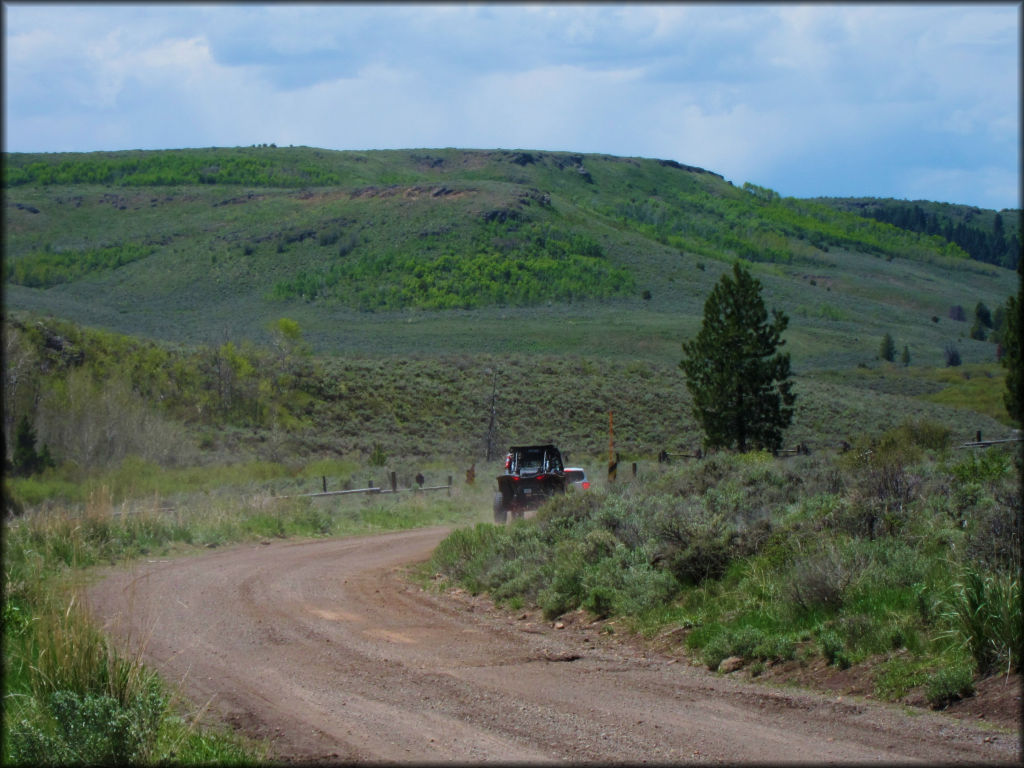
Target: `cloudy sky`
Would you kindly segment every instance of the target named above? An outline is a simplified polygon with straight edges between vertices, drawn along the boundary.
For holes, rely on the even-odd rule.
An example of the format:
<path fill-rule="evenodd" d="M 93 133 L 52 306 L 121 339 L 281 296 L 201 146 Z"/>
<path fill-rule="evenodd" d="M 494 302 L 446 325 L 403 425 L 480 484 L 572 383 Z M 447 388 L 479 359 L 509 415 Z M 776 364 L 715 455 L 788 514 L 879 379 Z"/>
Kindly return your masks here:
<path fill-rule="evenodd" d="M 628 4 L 281 4 L 59 4 L 4 2 L 4 151 L 43 152 L 289 144 L 335 149 L 434 148 L 440 147 L 560 150 L 670 159 L 716 171 L 737 184 L 749 181 L 791 196 L 870 196 L 966 203 L 997 209 L 1020 206 L 1020 4 Z"/>

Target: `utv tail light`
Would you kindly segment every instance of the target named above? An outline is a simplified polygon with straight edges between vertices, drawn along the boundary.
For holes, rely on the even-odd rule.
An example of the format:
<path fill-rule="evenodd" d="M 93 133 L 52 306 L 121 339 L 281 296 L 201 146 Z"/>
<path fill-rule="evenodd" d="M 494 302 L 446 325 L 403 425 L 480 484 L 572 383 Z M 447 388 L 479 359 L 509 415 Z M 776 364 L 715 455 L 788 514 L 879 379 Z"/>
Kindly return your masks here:
<path fill-rule="evenodd" d="M 583 489 L 585 490 L 589 489 L 590 485 L 589 481 L 584 481 L 582 484 Z"/>

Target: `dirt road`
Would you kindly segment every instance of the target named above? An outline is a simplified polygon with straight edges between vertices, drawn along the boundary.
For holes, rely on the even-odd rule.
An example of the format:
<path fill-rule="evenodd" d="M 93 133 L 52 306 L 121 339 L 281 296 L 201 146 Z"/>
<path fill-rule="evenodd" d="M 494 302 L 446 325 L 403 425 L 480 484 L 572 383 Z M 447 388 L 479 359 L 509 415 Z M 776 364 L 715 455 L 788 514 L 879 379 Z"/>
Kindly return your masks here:
<path fill-rule="evenodd" d="M 189 695 L 249 734 L 271 739 L 274 759 L 346 761 L 551 762 L 565 759 L 606 762 L 848 762 L 853 761 L 1016 762 L 1020 755 L 1017 738 L 965 726 L 935 713 L 909 716 L 897 708 L 739 682 L 616 643 L 560 631 L 546 624 L 474 609 L 474 602 L 426 593 L 401 577 L 402 566 L 427 558 L 446 530 L 429 529 L 350 539 L 243 545 L 204 555 L 141 564 L 130 571 L 115 572 L 89 590 L 90 606 L 111 632 L 131 643 L 144 643 L 146 659 L 172 681 L 181 682 Z"/>

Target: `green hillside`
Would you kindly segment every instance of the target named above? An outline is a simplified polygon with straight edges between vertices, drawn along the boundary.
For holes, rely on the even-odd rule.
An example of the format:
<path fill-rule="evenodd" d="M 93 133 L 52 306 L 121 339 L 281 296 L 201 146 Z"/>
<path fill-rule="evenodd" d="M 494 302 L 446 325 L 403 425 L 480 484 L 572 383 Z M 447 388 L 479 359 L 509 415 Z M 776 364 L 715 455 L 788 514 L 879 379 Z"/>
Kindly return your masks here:
<path fill-rule="evenodd" d="M 373 355 L 525 351 L 637 358 L 667 362 L 676 356 L 681 334 L 692 331 L 708 290 L 734 259 L 751 260 L 772 304 L 791 314 L 790 347 L 798 368 L 845 367 L 873 360 L 878 336 L 895 327 L 917 362 L 940 365 L 945 345 L 959 343 L 965 362 L 991 362 L 994 347 L 967 339 L 970 323 L 949 322 L 950 307 L 999 306 L 1014 287 L 1012 271 L 977 262 L 940 237 L 910 232 L 811 201 L 785 199 L 752 183 L 737 188 L 714 173 L 668 161 L 548 152 L 439 150 L 340 152 L 302 148 L 252 148 L 5 156 L 5 295 L 7 307 L 45 313 L 128 334 L 188 343 L 247 338 L 264 343 L 266 325 L 282 315 L 297 319 L 316 352 Z"/>

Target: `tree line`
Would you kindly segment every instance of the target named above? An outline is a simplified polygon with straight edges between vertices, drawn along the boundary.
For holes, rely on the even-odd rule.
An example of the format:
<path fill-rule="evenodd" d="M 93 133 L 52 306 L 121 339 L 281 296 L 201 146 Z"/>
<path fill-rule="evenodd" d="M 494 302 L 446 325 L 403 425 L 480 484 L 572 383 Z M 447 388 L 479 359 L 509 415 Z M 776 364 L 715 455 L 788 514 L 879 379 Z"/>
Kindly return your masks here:
<path fill-rule="evenodd" d="M 939 237 L 958 246 L 976 260 L 1012 269 L 1016 268 L 1020 258 L 1021 243 L 1018 234 L 1006 230 L 1003 214 L 996 212 L 990 229 L 967 218 L 955 222 L 951 216 L 937 212 L 925 211 L 920 205 L 890 204 L 881 201 L 865 209 L 863 214 L 879 221 L 889 223 L 902 229 Z"/>

